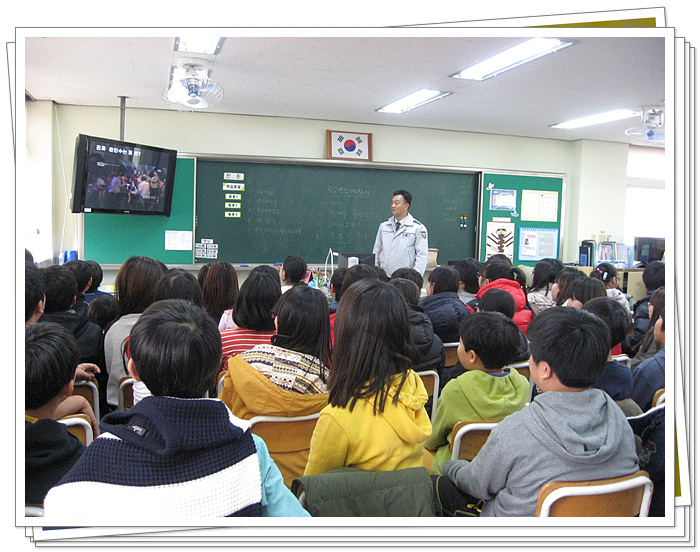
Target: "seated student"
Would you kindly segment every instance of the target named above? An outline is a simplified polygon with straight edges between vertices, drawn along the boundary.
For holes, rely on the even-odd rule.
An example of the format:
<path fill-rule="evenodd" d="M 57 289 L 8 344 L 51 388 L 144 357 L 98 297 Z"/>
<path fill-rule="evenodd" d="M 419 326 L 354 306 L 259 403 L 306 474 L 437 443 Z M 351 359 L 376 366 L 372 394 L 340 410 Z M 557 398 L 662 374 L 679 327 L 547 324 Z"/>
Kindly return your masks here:
<path fill-rule="evenodd" d="M 481 297 L 477 310 L 477 312 L 499 312 L 505 315 L 507 318 L 512 320 L 515 315 L 516 309 L 514 297 L 507 291 L 496 287 L 485 292 Z M 529 358 L 529 343 L 523 331 L 519 327 L 520 343 L 518 351 L 516 355 L 508 361 L 508 363 L 523 362 Z"/>
<path fill-rule="evenodd" d="M 102 294 L 91 300 L 88 304 L 88 320 L 93 323 L 98 325 L 104 332 L 108 325 L 117 319 L 118 315 L 118 307 L 117 300 L 111 294 Z"/>
<path fill-rule="evenodd" d="M 585 277 L 585 274 L 576 268 L 566 266 L 558 273 L 552 286 L 552 298 L 555 302 L 556 306 L 562 306 L 569 297 L 567 289 L 571 282 L 579 278 Z"/>
<path fill-rule="evenodd" d="M 195 276 L 183 269 L 179 268 L 173 268 L 165 271 L 155 290 L 154 301 L 169 299 L 182 299 L 190 301 L 199 307 L 203 307 L 203 293 Z"/>
<path fill-rule="evenodd" d="M 330 304 L 330 310 L 331 314 L 336 312 L 338 306 L 339 296 L 342 292 L 342 282 L 345 274 L 348 268 L 337 268 L 333 273 L 330 280 L 330 289 L 329 289 L 332 300 Z"/>
<path fill-rule="evenodd" d="M 157 284 L 154 295 L 154 302 L 169 299 L 180 299 L 192 302 L 197 307 L 202 307 L 202 292 L 196 277 L 183 269 L 177 268 L 165 270 L 162 278 Z M 142 381 L 137 380 L 133 382 L 132 388 L 134 404 L 138 403 L 145 397 L 151 395 L 150 391 Z M 130 342 L 130 338 L 127 338 L 127 342 Z"/>
<path fill-rule="evenodd" d="M 54 323 L 47 323 L 40 325 L 28 325 L 25 330 L 25 503 L 42 504 L 49 489 L 55 485 L 80 457 L 85 448 L 79 440 L 67 431 L 67 426 L 55 421 L 62 416 L 57 412 L 59 404 L 72 395 L 74 376 L 80 353 L 76 340 L 68 330 Z"/>
<path fill-rule="evenodd" d="M 648 304 L 650 322 L 643 339 L 632 348 L 634 356 L 629 363 L 630 369 L 634 372 L 641 362 L 654 356 L 659 351 L 659 345 L 654 338 L 654 327 L 662 308 L 665 306 L 665 285 L 655 291 Z"/>
<path fill-rule="evenodd" d="M 654 326 L 654 339 L 659 345 L 659 349 L 655 356 L 648 359 L 643 362 L 638 366 L 633 375 L 633 388 L 631 397 L 640 407 L 645 412 L 651 408 L 654 395 L 658 390 L 665 387 L 665 307 L 662 307 L 657 320 Z"/>
<path fill-rule="evenodd" d="M 441 371 L 445 363 L 444 345 L 438 336 L 434 333 L 430 319 L 424 313 L 419 304 L 420 300 L 420 290 L 414 281 L 403 278 L 396 278 L 392 277 L 388 284 L 398 288 L 408 303 L 411 328 L 411 338 L 419 353 L 419 359 L 412 367 L 414 371 L 419 372 L 429 370 Z"/>
<path fill-rule="evenodd" d="M 189 301 L 175 299 L 155 302 L 139 318 L 131 331 L 129 371 L 135 379 L 142 380 L 153 393 L 125 413 L 112 412 L 102 419 L 102 435 L 90 445 L 77 463 L 45 497 L 45 512 L 48 519 L 68 513 L 78 521 L 97 520 L 94 503 L 85 498 L 97 492 L 110 499 L 102 502 L 98 516 L 111 519 L 138 520 L 159 515 L 167 519 L 206 517 L 275 515 L 280 516 L 309 516 L 284 485 L 280 472 L 271 460 L 264 442 L 250 432 L 249 424 L 233 416 L 220 400 L 203 398 L 218 369 L 221 354 L 219 332 L 216 324 L 209 314 Z"/>
<path fill-rule="evenodd" d="M 479 281 L 480 283 L 480 288 L 477 294 L 477 299 L 480 300 L 484 293 L 494 288 L 503 289 L 512 295 L 515 301 L 516 311 L 513 320 L 527 337 L 527 327 L 533 317 L 533 312 L 530 308 L 527 302 L 525 283 L 525 276 L 521 269 L 514 267 L 509 263 L 502 261 L 497 257 L 492 257 L 482 266 L 482 270 Z"/>
<path fill-rule="evenodd" d="M 406 279 L 411 281 L 415 283 L 418 287 L 421 295 L 423 291 L 424 280 L 422 275 L 416 270 L 412 268 L 408 267 L 403 267 L 394 271 L 390 277 L 390 280 L 397 279 Z"/>
<path fill-rule="evenodd" d="M 128 360 L 128 352 L 125 346 L 125 342 L 129 335 L 132 328 L 145 309 L 153 303 L 156 288 L 164 273 L 163 266 L 157 260 L 143 256 L 131 256 L 121 266 L 115 280 L 115 296 L 117 300 L 119 309 L 119 317 L 107 327 L 105 334 L 105 355 L 108 378 L 108 382 L 106 386 L 106 400 L 108 404 L 102 412 L 108 412 L 109 408 L 116 409 L 118 402 L 118 389 L 121 378 L 128 375 L 126 364 Z"/>
<path fill-rule="evenodd" d="M 596 297 L 607 297 L 605 286 L 601 281 L 591 277 L 585 277 L 581 278 L 575 278 L 566 288 L 563 295 L 567 296 L 562 306 L 578 308 L 582 308 L 583 304 Z"/>
<path fill-rule="evenodd" d="M 411 368 L 417 357 L 417 352 L 410 339 L 410 323 L 406 301 L 397 289 L 376 279 L 363 279 L 344 291 L 337 313 L 336 340 L 329 382 L 330 404 L 322 410 L 311 440 L 311 448 L 304 475 L 324 473 L 347 465 L 370 471 L 385 471 L 422 466 L 423 445 L 431 431 L 430 419 L 424 407 L 428 397 L 422 381 Z"/>
<path fill-rule="evenodd" d="M 426 288 L 427 297 L 421 301 L 421 307 L 432 323 L 434 331 L 444 343 L 454 343 L 459 341 L 459 327 L 461 322 L 469 313 L 465 305 L 458 296 L 459 282 L 459 273 L 453 266 L 447 265 L 437 266 L 430 274 Z"/>
<path fill-rule="evenodd" d="M 512 320 L 515 313 L 515 301 L 512 296 L 508 291 L 496 287 L 485 292 L 480 299 L 477 308 L 477 312 L 498 312 Z M 515 355 L 506 360 L 506 365 L 511 363 L 522 362 L 528 359 L 530 355 L 528 341 L 523 331 L 518 328 L 519 334 L 519 345 Z M 467 371 L 460 361 L 458 360 L 450 370 L 443 370 L 440 379 L 441 392 L 447 382 L 463 374 Z"/>
<path fill-rule="evenodd" d="M 479 275 L 483 264 L 473 258 L 468 258 L 456 262 L 453 266 L 458 270 L 460 279 L 458 294 L 459 297 L 466 305 L 475 298 L 479 290 Z"/>
<path fill-rule="evenodd" d="M 275 322 L 270 314 L 282 295 L 279 280 L 276 273 L 274 277 L 269 274 L 259 271 L 252 271 L 248 277 L 241 286 L 236 301 L 234 319 L 236 328 L 221 331 L 222 345 L 222 355 L 221 370 L 227 369 L 229 357 L 251 349 L 258 345 L 269 345 L 275 333 Z"/>
<path fill-rule="evenodd" d="M 104 295 L 111 295 L 108 293 L 98 289 L 102 282 L 103 278 L 103 272 L 100 264 L 93 260 L 84 260 L 91 272 L 91 282 L 85 293 L 85 302 L 89 304 L 93 300 L 98 297 Z"/>
<path fill-rule="evenodd" d="M 538 261 L 533 268 L 532 277 L 532 284 L 528 291 L 527 298 L 529 304 L 535 316 L 545 309 L 557 305 L 552 295 L 552 288 L 558 274 L 564 267 L 563 263 L 560 260 L 552 258 L 546 258 Z"/>
<path fill-rule="evenodd" d="M 450 459 L 451 432 L 455 424 L 460 421 L 497 420 L 522 409 L 528 401 L 530 388 L 529 381 L 514 369 L 503 369 L 518 352 L 520 345 L 520 331 L 512 320 L 497 312 L 479 312 L 463 320 L 460 329 L 460 344 L 457 350 L 461 365 L 466 368 L 466 372 L 448 382 L 439 397 L 431 435 L 425 443 L 425 449 L 436 451 L 431 468 L 432 473 L 440 474 L 443 463 Z"/>
<path fill-rule="evenodd" d="M 45 302 L 44 282 L 41 270 L 32 262 L 25 262 L 25 325 L 30 325 L 35 323 L 40 319 L 44 312 Z"/>
<path fill-rule="evenodd" d="M 627 311 L 632 312 L 628 298 L 618 287 L 621 281 L 618 275 L 617 268 L 610 263 L 605 262 L 599 264 L 590 272 L 589 276 L 600 280 L 605 284 L 607 295 L 620 303 Z"/>
<path fill-rule="evenodd" d="M 632 373 L 629 367 L 612 359 L 612 348 L 603 374 L 593 387 L 601 389 L 610 395 L 622 409 L 627 417 L 640 415 L 642 412 L 638 405 L 631 400 L 632 388 L 633 388 Z M 613 348 L 624 340 L 628 335 L 632 328 L 631 312 L 616 300 L 610 296 L 591 299 L 583 305 L 582 309 L 594 314 L 603 320 L 610 330 Z"/>
<path fill-rule="evenodd" d="M 340 291 L 336 294 L 338 302 L 339 302 L 345 290 L 358 281 L 365 279 L 379 279 L 379 273 L 376 268 L 370 265 L 358 264 L 347 269 L 345 273 Z M 333 346 L 335 337 L 335 324 L 336 312 L 330 314 L 331 345 Z"/>
<path fill-rule="evenodd" d="M 104 341 L 102 329 L 94 323 L 88 321 L 86 312 L 84 317 L 76 313 L 73 309 L 78 291 L 77 281 L 72 271 L 64 266 L 58 265 L 54 265 L 41 269 L 43 277 L 46 301 L 40 323 L 49 322 L 56 322 L 71 331 L 78 343 L 80 350 L 80 362 L 96 364 L 100 369 L 101 374 L 105 374 Z"/>
<path fill-rule="evenodd" d="M 202 288 L 202 302 L 205 309 L 217 323 L 220 331 L 232 327 L 233 310 L 239 289 L 238 276 L 234 266 L 226 261 L 219 261 L 212 264 L 208 270 Z"/>
<path fill-rule="evenodd" d="M 638 462 L 633 432 L 623 413 L 607 393 L 592 387 L 603 373 L 610 348 L 610 332 L 601 319 L 581 309 L 551 307 L 532 320 L 529 331 L 531 356 L 530 363 L 531 377 L 543 392 L 524 409 L 506 417 L 493 429 L 487 442 L 472 461 L 459 460 L 446 462 L 436 482 L 444 513 L 451 515 L 476 499 L 485 500 L 480 516 L 534 516 L 540 489 L 546 483 L 552 481 L 580 481 L 623 476 L 638 471 Z"/>
<path fill-rule="evenodd" d="M 632 358 L 636 352 L 634 348 L 643 338 L 649 326 L 650 317 L 649 310 L 649 303 L 652 296 L 657 289 L 665 285 L 665 263 L 661 261 L 653 261 L 644 268 L 642 275 L 642 279 L 647 292 L 646 296 L 636 302 L 633 306 L 633 334 L 622 344 L 622 351 Z"/>
<path fill-rule="evenodd" d="M 281 282 L 282 282 L 281 290 L 283 294 L 295 285 L 303 283 L 308 269 L 306 261 L 300 257 L 295 255 L 289 255 L 284 260 L 279 272 Z"/>
<path fill-rule="evenodd" d="M 306 286 L 297 286 L 282 295 L 272 310 L 276 330 L 269 344 L 257 345 L 251 349 L 230 357 L 221 398 L 237 416 L 244 418 L 248 415 L 271 414 L 260 410 L 271 398 L 269 393 L 265 394 L 242 383 L 246 379 L 251 379 L 271 390 L 267 382 L 284 390 L 302 395 L 326 393 L 329 374 L 330 348 L 330 330 L 328 304 L 322 291 Z M 264 408 L 278 410 L 281 405 L 273 404 Z M 260 406 L 253 407 L 247 403 L 252 400 Z M 267 381 L 260 379 L 261 374 Z"/>
<path fill-rule="evenodd" d="M 85 260 L 74 259 L 63 264 L 63 266 L 69 268 L 73 273 L 76 278 L 78 290 L 73 308 L 82 318 L 87 318 L 87 302 L 85 298 L 85 294 L 92 284 L 92 270 Z"/>
<path fill-rule="evenodd" d="M 247 420 L 260 415 L 287 417 L 304 416 L 317 413 L 328 404 L 327 382 L 329 377 L 330 348 L 329 344 L 330 326 L 327 300 L 320 290 L 303 285 L 296 286 L 281 296 L 272 309 L 276 316 L 274 320 L 267 314 L 276 329 L 268 344 L 261 344 L 228 358 L 222 389 L 219 397 L 238 418 Z M 309 455 L 309 448 L 301 449 L 278 442 L 273 455 L 287 486 L 291 486 L 293 479 L 302 475 Z M 263 274 L 260 278 L 269 278 Z"/>

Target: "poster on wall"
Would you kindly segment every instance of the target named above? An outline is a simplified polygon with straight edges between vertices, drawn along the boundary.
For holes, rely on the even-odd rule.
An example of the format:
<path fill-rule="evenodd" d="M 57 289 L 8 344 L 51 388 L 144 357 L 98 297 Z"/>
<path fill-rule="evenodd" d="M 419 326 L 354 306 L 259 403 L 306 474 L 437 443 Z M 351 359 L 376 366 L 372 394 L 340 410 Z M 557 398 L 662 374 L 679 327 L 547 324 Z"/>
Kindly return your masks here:
<path fill-rule="evenodd" d="M 521 204 L 521 220 L 544 222 L 558 222 L 558 193 L 555 191 L 531 190 L 523 190 Z"/>
<path fill-rule="evenodd" d="M 513 189 L 494 189 L 490 189 L 490 209 L 496 211 L 515 211 L 517 202 L 517 191 Z"/>
<path fill-rule="evenodd" d="M 523 261 L 537 261 L 546 258 L 558 258 L 558 229 L 554 228 L 525 228 L 521 227 L 519 231 L 518 252 L 518 258 Z"/>
<path fill-rule="evenodd" d="M 487 259 L 496 254 L 504 254 L 514 261 L 514 241 L 515 223 L 492 221 L 487 223 L 486 252 L 485 258 Z"/>

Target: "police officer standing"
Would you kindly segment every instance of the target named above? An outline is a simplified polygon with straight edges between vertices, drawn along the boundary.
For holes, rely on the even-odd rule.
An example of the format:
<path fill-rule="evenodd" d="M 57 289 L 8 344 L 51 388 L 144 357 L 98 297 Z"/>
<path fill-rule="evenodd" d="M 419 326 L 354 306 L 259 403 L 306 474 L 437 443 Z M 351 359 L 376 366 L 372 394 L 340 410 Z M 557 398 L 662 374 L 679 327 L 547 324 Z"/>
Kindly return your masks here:
<path fill-rule="evenodd" d="M 391 207 L 392 217 L 380 224 L 374 246 L 373 251 L 377 265 L 389 276 L 397 269 L 406 267 L 413 268 L 423 275 L 426 269 L 428 253 L 428 240 L 426 227 L 408 212 L 412 199 L 411 193 L 405 190 L 396 190 L 393 195 Z"/>

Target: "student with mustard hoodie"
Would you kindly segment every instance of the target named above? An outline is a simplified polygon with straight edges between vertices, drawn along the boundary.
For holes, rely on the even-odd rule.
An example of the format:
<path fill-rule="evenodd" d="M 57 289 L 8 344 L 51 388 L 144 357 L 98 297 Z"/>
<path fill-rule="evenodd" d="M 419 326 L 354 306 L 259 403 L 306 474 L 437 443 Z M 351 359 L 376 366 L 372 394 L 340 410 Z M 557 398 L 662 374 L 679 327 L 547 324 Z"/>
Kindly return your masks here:
<path fill-rule="evenodd" d="M 406 301 L 396 288 L 378 280 L 364 279 L 345 289 L 337 312 L 335 345 L 329 382 L 330 404 L 323 409 L 312 437 L 310 453 L 305 475 L 323 473 L 346 466 L 372 471 L 385 471 L 422 466 L 423 445 L 431 431 L 431 423 L 424 406 L 428 397 L 420 378 L 411 368 L 417 354 L 410 338 L 410 324 Z"/>
<path fill-rule="evenodd" d="M 328 302 L 320 290 L 306 286 L 295 286 L 282 296 L 273 308 L 276 332 L 270 345 L 258 345 L 247 351 L 230 357 L 222 391 L 219 397 L 237 417 L 246 420 L 262 415 L 286 417 L 304 416 L 320 412 L 328 403 L 327 383 L 329 374 L 330 328 Z M 295 442 L 294 435 L 281 433 L 275 446 L 269 445 L 271 454 L 283 475 L 286 485 L 290 486 L 293 479 L 302 475 L 309 455 L 309 449 L 299 449 Z"/>

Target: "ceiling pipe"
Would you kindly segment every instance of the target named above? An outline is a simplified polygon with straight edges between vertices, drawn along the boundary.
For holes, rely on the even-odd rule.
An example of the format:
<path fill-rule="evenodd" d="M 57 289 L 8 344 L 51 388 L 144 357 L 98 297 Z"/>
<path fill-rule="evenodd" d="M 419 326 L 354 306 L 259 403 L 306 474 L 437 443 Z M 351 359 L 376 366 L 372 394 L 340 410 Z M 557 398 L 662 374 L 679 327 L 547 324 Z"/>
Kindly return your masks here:
<path fill-rule="evenodd" d="M 126 99 L 129 97 L 125 96 L 118 96 L 120 99 L 120 140 L 124 142 L 125 115 Z"/>

